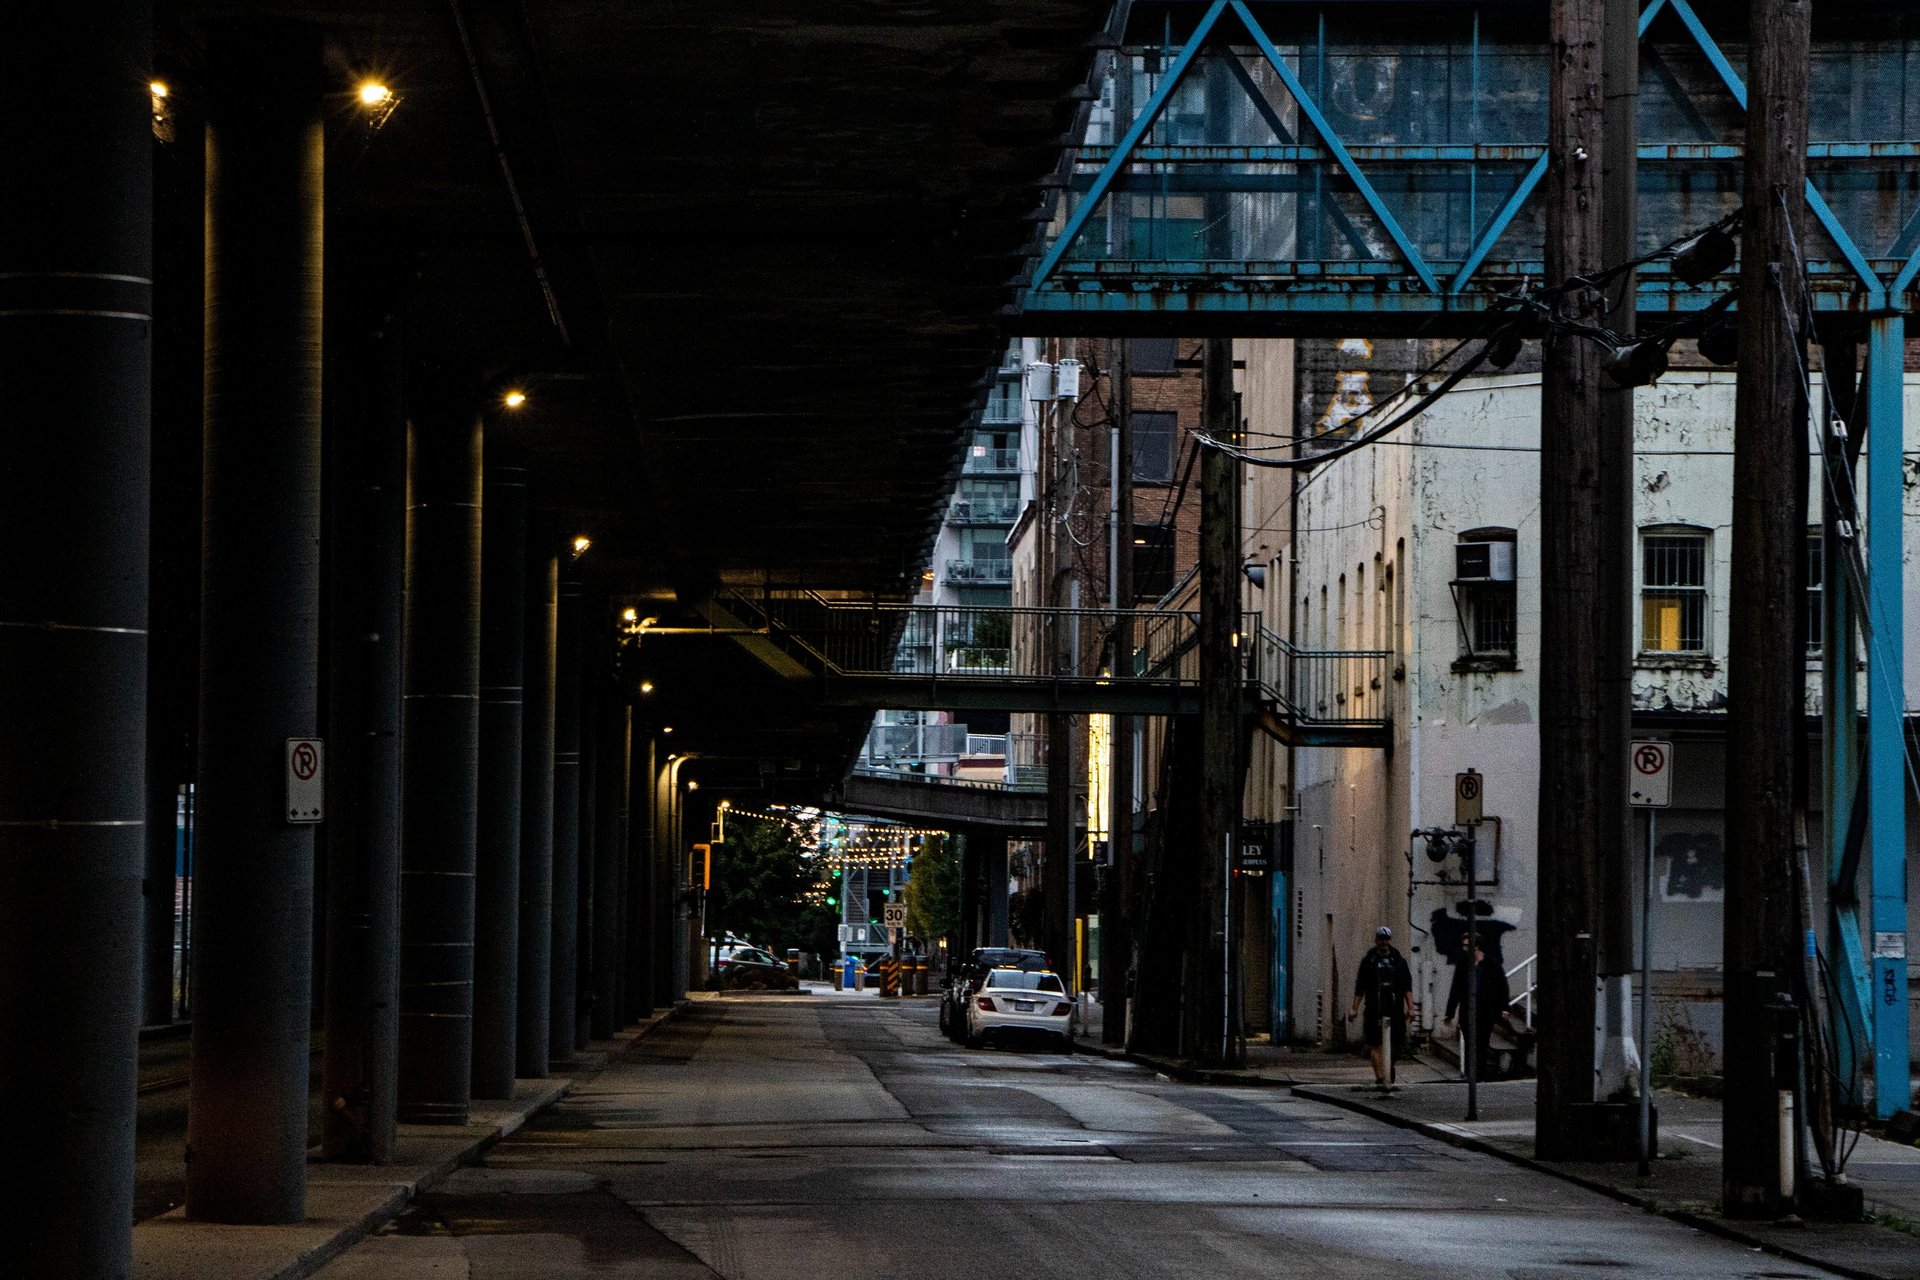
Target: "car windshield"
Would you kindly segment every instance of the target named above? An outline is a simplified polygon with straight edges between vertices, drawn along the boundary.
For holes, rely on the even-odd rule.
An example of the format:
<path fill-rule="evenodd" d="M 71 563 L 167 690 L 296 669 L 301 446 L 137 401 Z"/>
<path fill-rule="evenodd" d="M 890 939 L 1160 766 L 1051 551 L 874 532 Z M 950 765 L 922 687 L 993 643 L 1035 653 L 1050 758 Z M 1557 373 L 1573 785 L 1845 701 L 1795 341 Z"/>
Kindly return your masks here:
<path fill-rule="evenodd" d="M 752 949 L 740 949 L 733 957 L 735 961 L 750 963 L 770 964 L 774 963 L 773 958 L 767 953 Z"/>
<path fill-rule="evenodd" d="M 1059 977 L 1051 973 L 1023 971 L 1008 969 L 997 969 L 990 974 L 985 985 L 990 988 L 1025 990 L 1060 993 L 1065 990 Z"/>

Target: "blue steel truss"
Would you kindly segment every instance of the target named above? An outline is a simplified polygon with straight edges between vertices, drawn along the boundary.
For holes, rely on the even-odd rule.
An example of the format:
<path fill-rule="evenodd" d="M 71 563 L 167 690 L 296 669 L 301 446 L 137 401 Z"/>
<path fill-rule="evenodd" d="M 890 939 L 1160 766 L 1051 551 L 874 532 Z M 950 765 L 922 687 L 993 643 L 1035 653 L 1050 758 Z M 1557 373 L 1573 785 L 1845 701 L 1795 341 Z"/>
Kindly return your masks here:
<path fill-rule="evenodd" d="M 1402 332 L 1464 337 L 1485 327 L 1478 317 L 1544 273 L 1544 216 L 1535 197 L 1548 168 L 1545 0 L 1134 0 L 1128 30 L 1030 281 L 1021 329 L 1031 334 L 1228 333 L 1243 337 Z M 1807 209 L 1808 284 L 1822 319 L 1867 329 L 1867 576 L 1859 591 L 1829 562 L 1827 652 L 1868 648 L 1866 759 L 1854 751 L 1857 691 L 1850 663 L 1826 663 L 1825 843 L 1829 854 L 1831 993 L 1851 1034 L 1836 1046 L 1843 1081 L 1875 1081 L 1874 1111 L 1883 1118 L 1908 1103 L 1907 942 L 1901 508 L 1906 323 L 1920 255 L 1920 5 L 1824 0 L 1815 8 Z M 1638 235 L 1649 251 L 1722 219 L 1740 207 L 1746 87 L 1738 70 L 1743 4 L 1725 0 L 1642 0 Z M 1702 310 L 1735 286 L 1733 275 L 1691 287 L 1654 261 L 1638 273 L 1636 310 L 1648 316 Z M 1825 495 L 1826 528 L 1862 527 L 1850 485 Z M 1857 850 L 1874 851 L 1864 896 Z"/>
<path fill-rule="evenodd" d="M 1543 276 L 1544 215 L 1535 197 L 1547 170 L 1544 3 L 1307 3 L 1291 0 L 1144 0 L 1078 156 L 1025 299 L 1024 329 L 1038 334 L 1161 328 L 1169 315 L 1244 334 L 1345 330 L 1364 317 L 1372 332 L 1416 326 L 1425 334 L 1465 330 L 1504 293 Z M 1846 21 L 1818 24 L 1808 187 L 1810 281 L 1818 309 L 1867 316 L 1905 310 L 1920 261 L 1920 22 L 1900 6 L 1846 5 Z M 1738 207 L 1746 86 L 1717 29 L 1740 35 L 1736 8 L 1709 9 L 1709 0 L 1646 0 L 1641 17 L 1640 239 L 1650 249 L 1718 219 Z M 1688 287 L 1655 262 L 1640 273 L 1638 310 L 1663 314 L 1705 308 L 1732 280 Z"/>

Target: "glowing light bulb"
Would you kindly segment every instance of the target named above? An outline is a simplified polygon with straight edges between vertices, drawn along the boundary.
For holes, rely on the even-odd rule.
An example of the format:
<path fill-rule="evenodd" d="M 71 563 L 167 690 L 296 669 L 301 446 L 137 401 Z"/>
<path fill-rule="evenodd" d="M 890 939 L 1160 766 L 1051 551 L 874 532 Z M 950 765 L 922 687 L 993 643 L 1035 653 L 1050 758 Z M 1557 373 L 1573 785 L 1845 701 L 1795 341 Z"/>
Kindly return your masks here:
<path fill-rule="evenodd" d="M 637 610 L 630 607 L 623 610 L 622 617 L 623 622 L 633 623 L 637 621 L 638 617 Z"/>
<path fill-rule="evenodd" d="M 169 86 L 163 81 L 156 80 L 149 83 L 150 95 L 156 99 L 164 99 L 168 97 L 170 92 Z"/>
<path fill-rule="evenodd" d="M 651 694 L 654 689 L 653 683 L 649 681 L 643 681 L 638 688 L 643 695 Z"/>
<path fill-rule="evenodd" d="M 503 397 L 503 404 L 510 409 L 517 409 L 523 406 L 527 400 L 526 394 L 516 388 L 505 393 Z"/>
<path fill-rule="evenodd" d="M 361 103 L 368 107 L 377 107 L 386 103 L 392 98 L 391 90 L 382 84 L 369 81 L 361 85 L 357 91 L 357 95 Z"/>
<path fill-rule="evenodd" d="M 572 541 L 572 554 L 576 558 L 584 554 L 591 546 L 591 539 L 585 535 L 577 535 Z"/>

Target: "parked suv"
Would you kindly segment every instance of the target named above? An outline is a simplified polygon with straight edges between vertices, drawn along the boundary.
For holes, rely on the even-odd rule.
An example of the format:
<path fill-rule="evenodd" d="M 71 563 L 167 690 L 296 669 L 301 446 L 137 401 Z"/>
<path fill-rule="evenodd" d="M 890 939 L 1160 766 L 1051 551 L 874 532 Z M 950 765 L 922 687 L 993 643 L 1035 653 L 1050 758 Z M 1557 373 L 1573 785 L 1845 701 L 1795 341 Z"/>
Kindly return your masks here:
<path fill-rule="evenodd" d="M 939 1016 L 941 1031 L 949 1038 L 959 1043 L 967 1033 L 967 1012 L 971 998 L 989 972 L 997 968 L 1011 968 L 1026 971 L 1050 971 L 1052 967 L 1046 954 L 1037 950 L 990 947 L 973 949 L 967 959 L 951 967 L 943 985 Z"/>

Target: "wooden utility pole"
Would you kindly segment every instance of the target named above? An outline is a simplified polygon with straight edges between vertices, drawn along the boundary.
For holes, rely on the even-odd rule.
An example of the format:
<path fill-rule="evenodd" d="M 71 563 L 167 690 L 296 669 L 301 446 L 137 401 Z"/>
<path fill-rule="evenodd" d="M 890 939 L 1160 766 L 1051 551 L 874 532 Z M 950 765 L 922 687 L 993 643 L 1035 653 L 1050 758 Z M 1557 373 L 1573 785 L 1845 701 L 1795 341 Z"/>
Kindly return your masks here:
<path fill-rule="evenodd" d="M 1797 1075 L 1793 1043 L 1780 1035 L 1793 1029 L 1796 912 L 1793 872 L 1796 739 L 1803 733 L 1804 657 L 1798 629 L 1804 607 L 1796 592 L 1805 545 L 1808 444 L 1802 273 L 1798 253 L 1804 200 L 1810 27 L 1809 0 L 1753 0 L 1750 17 L 1748 134 L 1746 147 L 1729 617 L 1728 741 L 1726 774 L 1725 1019 L 1723 1134 L 1723 1201 L 1728 1217 L 1772 1216 L 1792 1210 L 1791 1165 L 1779 1153 L 1796 1145 L 1783 1130 Z"/>
<path fill-rule="evenodd" d="M 1604 980 L 1606 1051 L 1600 1055 L 1603 1071 L 1595 1092 L 1604 1097 L 1622 1086 L 1628 1074 L 1624 1046 L 1631 1037 L 1630 976 L 1636 970 L 1633 930 L 1635 839 L 1629 803 L 1632 656 L 1634 641 L 1632 592 L 1635 539 L 1633 508 L 1634 440 L 1634 390 L 1601 379 L 1598 430 L 1598 534 L 1602 540 L 1596 557 L 1600 662 L 1596 675 L 1597 708 L 1595 754 L 1598 772 L 1594 845 L 1596 963 Z M 1637 258 L 1637 102 L 1639 47 L 1637 0 L 1605 0 L 1603 54 L 1602 260 L 1607 266 Z M 1608 285 L 1606 295 L 1616 302 L 1611 326 L 1626 335 L 1635 331 L 1637 273 L 1629 271 Z"/>
<path fill-rule="evenodd" d="M 1238 826 L 1241 785 L 1240 750 L 1243 692 L 1241 635 L 1240 548 L 1241 463 L 1220 449 L 1205 449 L 1201 461 L 1202 502 L 1199 558 L 1200 806 L 1192 858 L 1194 907 L 1188 952 L 1198 969 L 1188 977 L 1189 1004 L 1182 1035 L 1187 1056 L 1203 1062 L 1230 1062 L 1237 1054 L 1239 1012 L 1230 996 L 1229 861 Z M 1208 337 L 1203 348 L 1202 418 L 1205 433 L 1214 440 L 1232 441 L 1240 438 L 1232 378 L 1232 340 Z"/>
<path fill-rule="evenodd" d="M 1541 553 L 1540 771 L 1538 812 L 1539 1028 L 1536 1151 L 1544 1159 L 1582 1155 L 1585 1146 L 1573 1108 L 1594 1101 L 1594 921 L 1606 770 L 1598 755 L 1602 745 L 1599 676 L 1607 661 L 1599 620 L 1610 605 L 1600 564 L 1608 549 L 1601 489 L 1601 351 L 1596 344 L 1554 323 L 1544 340 L 1541 415 Z M 1604 11 L 1587 0 L 1552 0 L 1549 21 L 1550 84 L 1545 263 L 1548 287 L 1603 266 L 1601 181 L 1605 132 L 1602 74 Z M 1590 320 L 1591 294 L 1566 291 L 1551 298 L 1555 321 Z"/>
<path fill-rule="evenodd" d="M 1133 763 L 1132 718 L 1122 713 L 1112 716 L 1109 793 L 1109 854 L 1100 896 L 1101 943 L 1099 985 L 1103 1009 L 1102 1040 L 1110 1046 L 1125 1043 L 1127 969 L 1131 958 L 1131 934 L 1127 917 L 1127 887 L 1133 873 Z M 1123 680 L 1131 670 L 1134 635 L 1129 609 L 1134 605 L 1133 485 L 1130 352 L 1126 338 L 1109 343 L 1110 395 L 1114 440 L 1110 482 L 1112 495 L 1113 545 L 1108 596 L 1116 617 L 1111 639 L 1112 671 Z"/>

